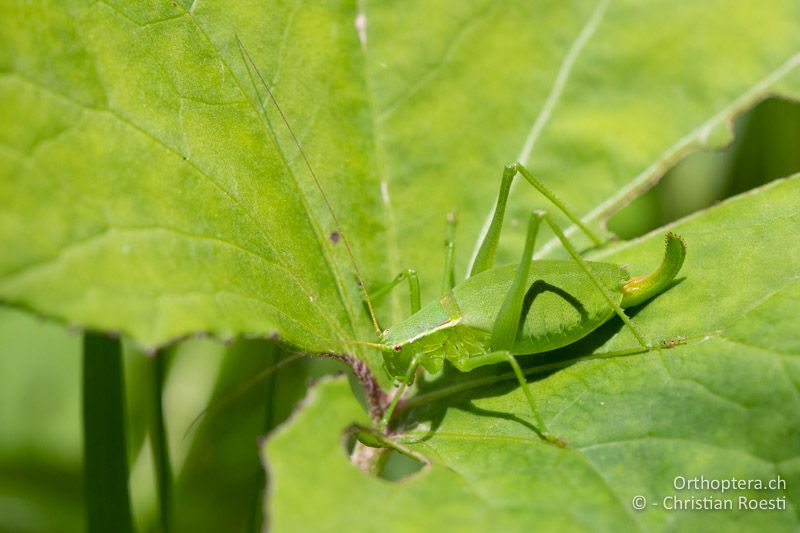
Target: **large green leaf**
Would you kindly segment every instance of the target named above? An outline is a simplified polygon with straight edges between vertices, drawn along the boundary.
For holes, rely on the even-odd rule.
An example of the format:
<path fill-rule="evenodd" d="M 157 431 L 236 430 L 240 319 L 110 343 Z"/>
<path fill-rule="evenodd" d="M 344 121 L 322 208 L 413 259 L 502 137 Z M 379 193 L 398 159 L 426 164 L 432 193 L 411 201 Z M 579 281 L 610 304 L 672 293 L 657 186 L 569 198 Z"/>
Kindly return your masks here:
<path fill-rule="evenodd" d="M 345 252 L 328 237 L 334 228 L 320 197 L 287 141 L 284 127 L 276 134 L 260 108 L 257 91 L 235 40 L 236 32 L 270 78 L 281 82 L 276 91 L 320 173 L 331 186 L 331 198 L 362 262 L 379 267 L 379 248 L 366 248 L 366 236 L 377 226 L 379 186 L 369 177 L 369 128 L 363 128 L 366 105 L 357 35 L 352 29 L 352 10 L 349 6 L 310 7 L 296 14 L 291 6 L 251 5 L 154 3 L 3 3 L 1 21 L 0 112 L 3 118 L 0 157 L 0 241 L 6 251 L 0 259 L 0 297 L 80 326 L 121 331 L 149 347 L 198 330 L 226 337 L 244 333 L 279 336 L 308 350 L 342 349 L 328 340 L 361 337 L 360 325 L 369 327 L 358 300 L 356 281 L 348 264 L 335 258 Z M 304 38 L 284 40 L 286 20 Z"/>
<path fill-rule="evenodd" d="M 432 465 L 402 483 L 393 483 L 370 477 L 349 464 L 339 438 L 344 428 L 366 418 L 341 380 L 328 382 L 315 389 L 302 412 L 265 445 L 265 460 L 276 487 L 267 505 L 277 531 L 336 531 L 346 527 L 360 531 L 487 531 L 549 531 L 708 530 L 797 531 L 800 489 L 800 345 L 796 331 L 800 290 L 800 210 L 800 180 L 798 176 L 728 202 L 671 227 L 688 241 L 689 255 L 678 283 L 635 313 L 636 322 L 653 339 L 685 337 L 686 343 L 671 349 L 625 357 L 597 359 L 575 363 L 529 384 L 550 430 L 567 441 L 564 450 L 543 442 L 532 430 L 528 404 L 507 368 L 495 367 L 453 381 L 426 385 L 409 403 L 402 432 L 394 438 L 430 459 Z M 656 264 L 662 243 L 660 231 L 606 253 L 608 260 L 629 262 L 634 271 Z M 785 480 L 780 490 L 680 490 L 673 485 L 677 477 L 714 479 Z M 710 497 L 731 500 L 734 511 L 665 510 L 667 496 L 683 499 Z M 632 339 L 618 320 L 589 338 L 582 346 L 632 346 Z M 784 498 L 784 510 L 756 511 L 738 509 L 740 496 L 755 499 Z M 296 510 L 302 501 L 315 501 L 313 522 Z M 639 494 L 649 502 L 645 511 L 633 510 L 632 501 Z M 581 353 L 573 349 L 562 351 L 561 360 Z"/>
<path fill-rule="evenodd" d="M 7 1 L 0 8 L 0 299 L 76 326 L 121 332 L 149 348 L 189 334 L 278 336 L 304 351 L 355 350 L 339 341 L 372 337 L 353 270 L 333 219 L 274 108 L 260 109 L 265 96 L 236 43 L 240 37 L 270 83 L 320 177 L 369 287 L 412 265 L 420 271 L 426 298 L 439 287 L 445 212 L 459 208 L 458 266 L 461 273 L 492 204 L 503 162 L 520 158 L 586 220 L 595 225 L 644 189 L 678 158 L 692 149 L 725 143 L 729 118 L 769 93 L 797 97 L 800 84 L 800 7 L 792 0 L 756 7 L 750 2 L 549 2 L 222 2 L 218 1 Z M 461 523 L 467 526 L 553 525 L 674 527 L 709 515 L 630 512 L 627 500 L 636 492 L 658 499 L 676 475 L 787 477 L 793 506 L 798 501 L 796 333 L 796 237 L 798 192 L 795 180 L 681 224 L 691 247 L 683 282 L 638 312 L 636 320 L 653 339 L 685 335 L 689 342 L 668 352 L 573 365 L 534 385 L 544 416 L 571 447 L 563 451 L 542 445 L 516 420 L 528 416 L 519 392 L 498 367 L 422 385 L 404 416 L 411 445 L 436 461 L 430 471 L 404 485 L 388 485 L 352 470 L 335 442 L 343 426 L 363 416 L 342 385 L 326 384 L 309 410 L 275 440 L 269 459 L 276 473 L 275 522 L 292 526 L 289 503 L 306 506 L 313 494 L 332 525 L 373 508 L 373 496 L 392 516 L 378 525 Z M 520 233 L 512 228 L 532 207 L 550 207 L 525 187 L 517 187 L 500 261 L 518 258 Z M 661 238 L 655 236 L 596 255 L 629 264 L 635 272 L 653 267 Z M 626 332 L 615 321 L 571 352 L 582 353 L 632 345 Z M 796 525 L 796 514 L 762 513 L 711 515 L 721 524 Z M 405 312 L 399 292 L 380 311 L 381 322 L 394 321 Z M 380 370 L 377 353 L 358 353 Z M 318 465 L 303 449 L 332 459 Z M 559 253 L 549 242 L 539 255 Z"/>
<path fill-rule="evenodd" d="M 768 9 L 753 9 L 751 2 L 612 2 L 494 2 L 310 3 L 196 1 L 4 2 L 0 8 L 0 221 L 0 299 L 79 326 L 123 332 L 148 348 L 191 333 L 275 335 L 307 351 L 356 351 L 338 341 L 373 337 L 343 242 L 330 237 L 336 226 L 273 106 L 260 110 L 265 95 L 241 54 L 236 37 L 243 41 L 274 90 L 314 165 L 370 287 L 411 265 L 421 272 L 425 297 L 434 296 L 440 274 L 445 213 L 453 206 L 461 210 L 457 264 L 463 273 L 481 225 L 491 208 L 503 162 L 521 158 L 588 221 L 600 221 L 652 182 L 676 158 L 701 144 L 717 145 L 726 139 L 730 116 L 770 92 L 797 95 L 800 40 L 797 2 L 776 0 Z M 512 199 L 511 223 L 543 201 L 521 186 Z M 396 320 L 405 310 L 397 293 L 380 312 L 382 323 Z M 519 235 L 506 238 L 499 257 L 507 259 L 519 254 Z M 378 370 L 377 353 L 360 352 Z"/>

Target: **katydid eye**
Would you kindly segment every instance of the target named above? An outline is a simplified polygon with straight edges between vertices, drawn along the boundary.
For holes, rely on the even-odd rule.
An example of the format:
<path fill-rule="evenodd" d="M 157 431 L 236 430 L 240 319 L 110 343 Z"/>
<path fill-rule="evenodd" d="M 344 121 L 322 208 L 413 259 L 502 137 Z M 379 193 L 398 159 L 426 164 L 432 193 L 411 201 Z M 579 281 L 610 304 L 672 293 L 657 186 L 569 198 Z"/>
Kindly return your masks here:
<path fill-rule="evenodd" d="M 397 344 L 393 346 L 393 350 L 396 351 L 400 351 L 402 350 L 402 346 L 401 344 Z"/>

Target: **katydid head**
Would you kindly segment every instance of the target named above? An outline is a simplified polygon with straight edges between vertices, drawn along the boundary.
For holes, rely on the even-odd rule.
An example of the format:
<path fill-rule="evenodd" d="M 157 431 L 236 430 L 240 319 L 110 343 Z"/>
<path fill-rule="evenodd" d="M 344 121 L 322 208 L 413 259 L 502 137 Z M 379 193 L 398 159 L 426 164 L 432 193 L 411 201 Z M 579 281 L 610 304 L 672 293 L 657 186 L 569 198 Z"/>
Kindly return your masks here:
<path fill-rule="evenodd" d="M 386 371 L 392 378 L 400 380 L 407 374 L 414 358 L 415 350 L 408 344 L 402 344 L 398 343 L 390 346 L 383 346 L 383 364 Z"/>
<path fill-rule="evenodd" d="M 380 343 L 384 357 L 384 367 L 390 375 L 396 378 L 402 378 L 407 375 L 414 359 L 429 372 L 434 373 L 439 371 L 444 363 L 445 353 L 454 353 L 460 351 L 465 338 L 463 333 L 456 335 L 451 335 L 460 323 L 462 318 L 452 294 L 449 293 L 441 298 L 430 303 L 412 315 L 384 331 L 381 336 Z"/>
<path fill-rule="evenodd" d="M 405 374 L 407 369 L 411 363 L 414 349 L 412 348 L 413 340 L 407 336 L 405 328 L 401 327 L 393 327 L 384 330 L 381 334 L 379 343 L 376 346 L 382 351 L 383 355 L 384 367 L 388 374 L 394 378 L 399 378 Z M 402 326 L 401 322 L 398 326 Z"/>
<path fill-rule="evenodd" d="M 416 347 L 411 347 L 412 342 L 391 340 L 385 337 L 390 330 L 384 330 L 379 343 L 357 340 L 330 340 L 329 343 L 333 344 L 340 343 L 344 345 L 356 345 L 365 346 L 379 350 L 383 353 L 384 367 L 388 374 L 393 378 L 397 379 L 404 375 L 410 364 L 416 351 Z"/>

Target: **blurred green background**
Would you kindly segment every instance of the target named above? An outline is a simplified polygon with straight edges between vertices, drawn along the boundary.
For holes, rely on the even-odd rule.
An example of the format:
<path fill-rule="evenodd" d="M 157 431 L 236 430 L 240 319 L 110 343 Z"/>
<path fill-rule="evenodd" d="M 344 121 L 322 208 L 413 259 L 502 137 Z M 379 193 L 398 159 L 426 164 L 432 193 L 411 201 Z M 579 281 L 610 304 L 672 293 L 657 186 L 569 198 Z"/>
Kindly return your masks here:
<path fill-rule="evenodd" d="M 734 125 L 735 138 L 731 146 L 719 151 L 694 153 L 681 161 L 665 175 L 657 185 L 609 220 L 608 228 L 623 239 L 633 238 L 727 198 L 757 187 L 775 179 L 797 173 L 800 169 L 800 104 L 771 97 L 737 119 Z"/>
<path fill-rule="evenodd" d="M 345 368 L 334 361 L 303 359 L 268 341 L 242 339 L 228 346 L 206 339 L 188 340 L 166 353 L 168 374 L 163 396 L 175 488 L 174 496 L 175 531 L 259 531 L 265 476 L 257 452 L 259 438 L 287 418 L 313 378 Z M 0 531 L 84 531 L 84 507 L 82 486 L 81 383 L 81 335 L 19 311 L 0 307 Z M 609 220 L 608 228 L 624 239 L 632 238 L 722 200 L 778 178 L 800 171 L 800 104 L 769 98 L 735 121 L 736 141 L 724 151 L 695 153 L 678 163 L 654 188 Z M 157 531 L 157 499 L 148 435 L 150 367 L 147 357 L 126 346 L 125 362 L 131 494 L 138 531 Z M 407 466 L 400 462 L 390 466 L 385 476 L 396 479 Z"/>

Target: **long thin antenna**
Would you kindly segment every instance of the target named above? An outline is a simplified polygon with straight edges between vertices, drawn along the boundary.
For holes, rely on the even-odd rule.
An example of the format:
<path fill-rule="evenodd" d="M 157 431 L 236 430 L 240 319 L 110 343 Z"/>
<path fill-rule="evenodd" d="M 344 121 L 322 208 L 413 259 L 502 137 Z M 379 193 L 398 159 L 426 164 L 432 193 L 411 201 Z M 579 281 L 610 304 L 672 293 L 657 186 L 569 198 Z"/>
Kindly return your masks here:
<path fill-rule="evenodd" d="M 287 128 L 315 183 L 322 196 L 336 228 L 344 244 L 360 286 L 363 292 L 365 301 L 377 336 L 380 340 L 381 332 L 364 281 L 354 257 L 352 250 L 329 200 L 309 160 L 300 143 L 298 138 L 278 102 L 273 92 L 268 85 L 238 35 L 236 37 L 240 49 L 255 72 L 278 112 L 283 122 Z M 261 109 L 265 110 L 262 102 Z"/>
<path fill-rule="evenodd" d="M 293 353 L 261 371 L 247 381 L 241 384 L 234 390 L 219 400 L 214 400 L 214 403 L 207 406 L 194 418 L 184 432 L 183 439 L 187 438 L 201 420 L 209 413 L 220 411 L 233 401 L 238 398 L 267 377 L 293 362 L 304 357 L 305 353 Z"/>

